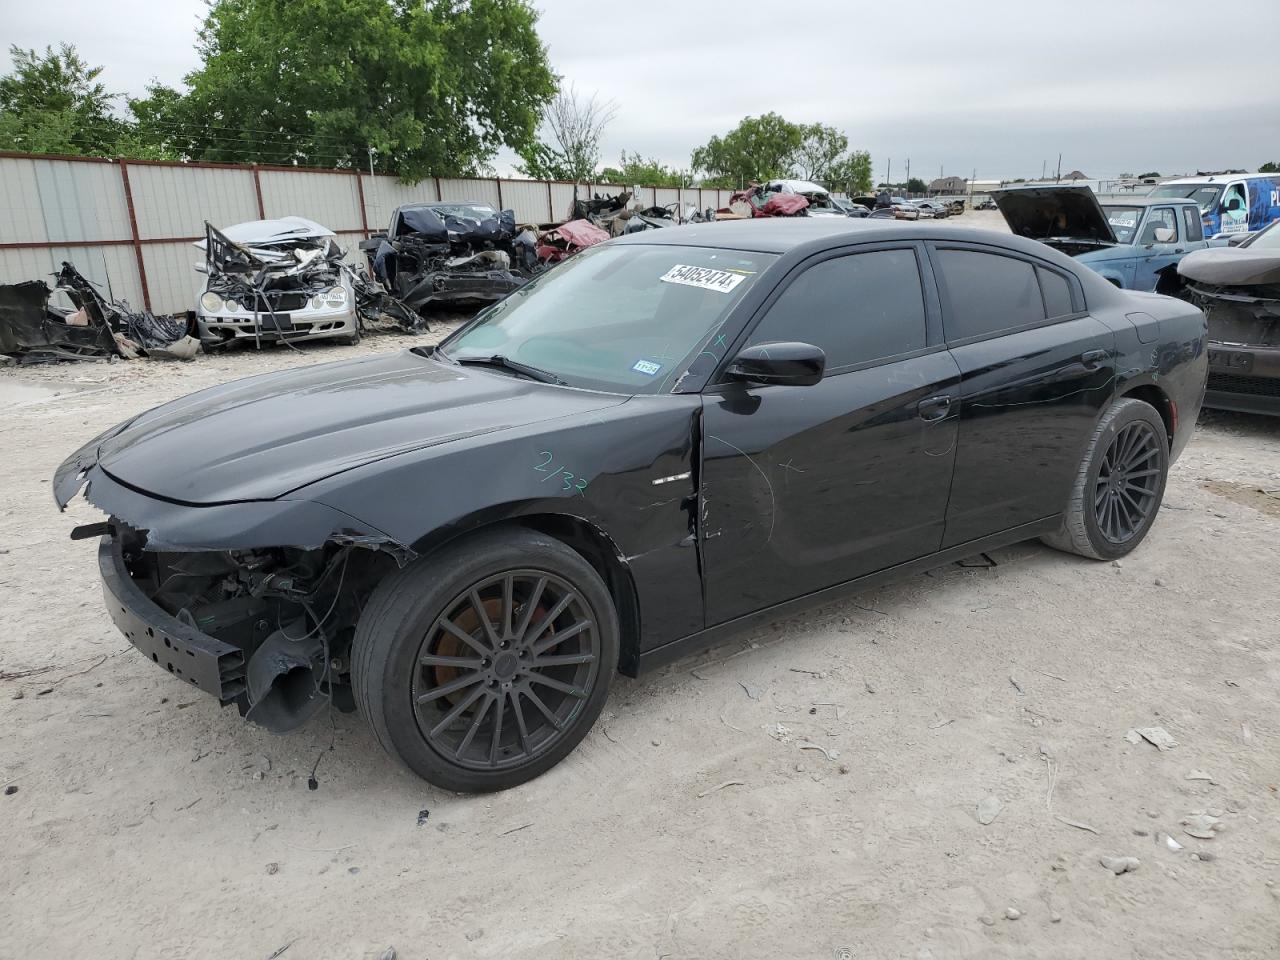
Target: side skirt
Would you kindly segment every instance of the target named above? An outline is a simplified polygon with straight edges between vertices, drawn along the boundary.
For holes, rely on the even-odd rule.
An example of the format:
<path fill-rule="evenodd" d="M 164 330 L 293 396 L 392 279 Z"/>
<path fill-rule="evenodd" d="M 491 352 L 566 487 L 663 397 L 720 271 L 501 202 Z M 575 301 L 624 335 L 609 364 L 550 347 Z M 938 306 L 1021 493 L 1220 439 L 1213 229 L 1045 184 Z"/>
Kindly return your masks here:
<path fill-rule="evenodd" d="M 733 635 L 764 623 L 769 623 L 830 602 L 966 558 L 978 553 L 996 549 L 1053 532 L 1059 528 L 1062 515 L 1056 514 L 1050 517 L 1012 528 L 990 536 L 966 542 L 944 550 L 774 605 L 714 626 L 640 654 L 637 675 L 659 668 L 684 657 L 719 644 Z"/>

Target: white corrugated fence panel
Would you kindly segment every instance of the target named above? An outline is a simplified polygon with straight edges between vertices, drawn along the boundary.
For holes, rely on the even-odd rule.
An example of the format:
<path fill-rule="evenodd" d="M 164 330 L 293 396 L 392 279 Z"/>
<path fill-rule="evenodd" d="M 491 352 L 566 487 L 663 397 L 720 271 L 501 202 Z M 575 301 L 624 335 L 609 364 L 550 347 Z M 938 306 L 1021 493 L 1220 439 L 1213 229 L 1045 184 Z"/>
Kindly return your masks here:
<path fill-rule="evenodd" d="M 251 168 L 238 169 L 140 164 L 129 164 L 129 175 L 139 233 L 142 239 L 162 238 L 203 237 L 205 220 L 220 229 L 236 224 L 260 219 Z"/>
<path fill-rule="evenodd" d="M 503 179 L 501 182 L 503 206 L 514 210 L 517 223 L 543 223 L 551 220 L 550 202 L 546 181 L 514 180 Z"/>
<path fill-rule="evenodd" d="M 138 275 L 134 250 L 130 245 L 46 247 L 44 248 L 0 249 L 0 282 L 12 283 L 30 280 L 43 280 L 51 287 L 55 286 L 52 274 L 60 269 L 62 261 L 69 261 L 88 279 L 98 285 L 103 294 L 126 300 L 138 310 L 143 306 L 142 290 Z M 59 293 L 52 301 L 56 306 L 71 307 L 71 302 Z"/>
<path fill-rule="evenodd" d="M 371 178 L 364 174 L 363 180 L 367 218 L 371 232 L 381 232 L 388 228 L 393 210 L 402 205 L 413 203 L 432 202 L 437 200 L 434 178 L 429 178 L 414 184 L 402 184 L 395 177 L 381 175 Z"/>
<path fill-rule="evenodd" d="M 496 208 L 501 207 L 497 180 L 487 179 L 460 179 L 440 178 L 440 185 L 443 201 L 469 201 L 486 203 Z"/>
<path fill-rule="evenodd" d="M 143 260 L 147 278 L 152 311 L 159 314 L 176 313 L 195 309 L 195 299 L 197 288 L 203 284 L 204 276 L 195 270 L 195 264 L 203 259 L 203 253 L 189 242 L 147 244 L 143 246 Z M 141 306 L 140 299 L 136 305 Z"/>
<path fill-rule="evenodd" d="M 0 242 L 22 242 L 59 241 L 74 242 L 130 238 L 127 210 L 118 166 L 108 161 L 98 162 L 0 158 Z"/>
<path fill-rule="evenodd" d="M 359 189 L 355 176 L 350 173 L 330 173 L 262 170 L 259 174 L 264 210 L 267 219 L 289 216 L 301 216 L 315 221 L 337 232 L 361 229 L 361 213 L 359 203 Z"/>
<path fill-rule="evenodd" d="M 367 259 L 359 247 L 360 242 L 365 238 L 362 231 L 343 231 L 338 233 L 338 242 L 344 251 L 344 260 L 359 271 L 365 271 L 367 264 Z"/>
<path fill-rule="evenodd" d="M 561 222 L 566 220 L 571 216 L 574 194 L 574 185 L 569 183 L 553 182 L 551 186 L 552 198 L 552 214 L 549 222 Z M 585 189 L 580 188 L 580 198 L 587 199 Z"/>
<path fill-rule="evenodd" d="M 679 203 L 680 191 L 676 188 L 658 188 L 654 190 L 655 198 L 654 206 L 665 206 Z"/>

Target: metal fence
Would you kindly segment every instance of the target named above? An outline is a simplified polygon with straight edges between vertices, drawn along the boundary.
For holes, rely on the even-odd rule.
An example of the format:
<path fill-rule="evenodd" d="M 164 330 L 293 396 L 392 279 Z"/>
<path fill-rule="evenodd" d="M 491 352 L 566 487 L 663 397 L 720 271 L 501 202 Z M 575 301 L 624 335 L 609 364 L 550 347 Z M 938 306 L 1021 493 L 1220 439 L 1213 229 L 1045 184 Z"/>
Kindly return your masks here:
<path fill-rule="evenodd" d="M 476 201 L 514 210 L 518 223 L 556 223 L 570 216 L 574 183 L 499 178 L 465 179 L 432 177 L 408 186 L 391 177 L 348 170 L 88 158 L 0 153 L 0 282 L 8 283 L 46 277 L 67 260 L 114 297 L 162 314 L 192 309 L 199 279 L 193 267 L 202 255 L 191 244 L 204 238 L 204 220 L 219 226 L 291 215 L 307 217 L 335 230 L 353 263 L 359 260 L 358 241 L 387 227 L 392 209 L 404 203 L 443 200 Z M 645 206 L 689 202 L 702 209 L 726 206 L 731 190 L 643 187 L 637 197 Z M 593 183 L 578 185 L 579 197 L 620 192 L 630 186 Z"/>

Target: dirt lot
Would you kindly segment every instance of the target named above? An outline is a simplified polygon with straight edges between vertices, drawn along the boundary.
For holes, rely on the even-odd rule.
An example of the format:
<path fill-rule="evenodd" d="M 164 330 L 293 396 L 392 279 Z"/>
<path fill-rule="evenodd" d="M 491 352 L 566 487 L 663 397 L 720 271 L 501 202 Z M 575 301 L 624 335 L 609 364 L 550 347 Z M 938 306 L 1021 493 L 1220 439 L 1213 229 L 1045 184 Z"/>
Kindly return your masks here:
<path fill-rule="evenodd" d="M 403 347 L 405 338 L 381 335 L 356 348 L 316 346 L 168 364 L 139 362 L 0 371 L 0 555 L 0 781 L 17 792 L 0 798 L 0 955 L 16 957 L 230 958 L 376 958 L 391 944 L 402 958 L 914 957 L 1273 958 L 1280 954 L 1280 590 L 1280 421 L 1211 413 L 1170 477 L 1165 506 L 1147 543 L 1120 564 L 1092 563 L 1027 543 L 993 554 L 994 565 L 954 566 L 774 625 L 637 682 L 620 678 L 600 723 L 571 758 L 538 782 L 481 799 L 436 792 L 393 765 L 354 715 L 322 716 L 299 734 L 274 738 L 134 654 L 102 612 L 92 544 L 68 541 L 71 526 L 99 518 L 82 500 L 59 516 L 48 489 L 55 465 L 82 441 L 132 413 L 202 386 L 261 371 Z M 1221 818 L 1213 839 L 1190 837 L 1181 821 L 1199 813 Z M 1125 733 L 1160 726 L 1178 742 L 1167 752 Z M 1098 862 L 1109 855 L 1138 857 L 1138 871 L 1115 876 Z"/>

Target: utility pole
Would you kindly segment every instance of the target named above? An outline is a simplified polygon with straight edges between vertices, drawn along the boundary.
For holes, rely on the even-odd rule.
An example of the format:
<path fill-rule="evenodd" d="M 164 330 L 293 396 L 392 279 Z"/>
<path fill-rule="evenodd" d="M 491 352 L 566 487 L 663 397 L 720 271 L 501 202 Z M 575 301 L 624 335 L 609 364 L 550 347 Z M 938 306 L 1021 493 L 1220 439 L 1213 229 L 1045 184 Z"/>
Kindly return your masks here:
<path fill-rule="evenodd" d="M 1046 169 L 1047 165 L 1047 160 L 1042 162 L 1042 171 L 1040 180 L 1043 181 L 1045 178 Z"/>
<path fill-rule="evenodd" d="M 1061 182 L 1061 162 L 1062 156 L 1059 152 L 1058 159 L 1056 177 L 1056 182 Z"/>
<path fill-rule="evenodd" d="M 373 208 L 375 215 L 380 214 L 380 207 L 374 170 L 374 154 L 378 151 L 370 145 L 368 148 L 370 184 L 373 194 Z"/>
<path fill-rule="evenodd" d="M 886 169 L 885 181 L 886 190 L 889 186 L 890 182 L 891 159 L 886 160 Z"/>
<path fill-rule="evenodd" d="M 909 192 L 909 183 L 911 178 L 910 171 L 910 159 L 908 156 L 906 163 L 906 177 L 908 184 L 907 188 Z"/>

